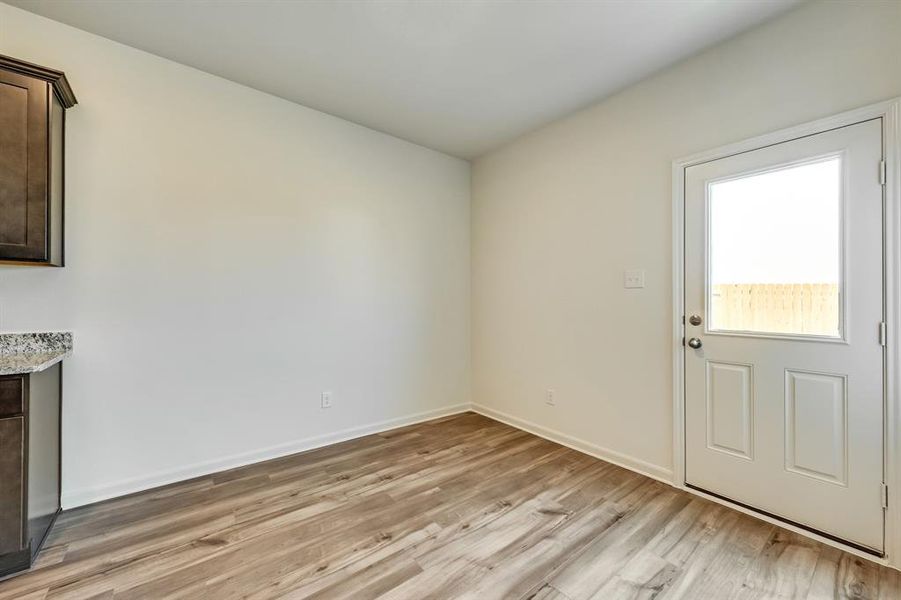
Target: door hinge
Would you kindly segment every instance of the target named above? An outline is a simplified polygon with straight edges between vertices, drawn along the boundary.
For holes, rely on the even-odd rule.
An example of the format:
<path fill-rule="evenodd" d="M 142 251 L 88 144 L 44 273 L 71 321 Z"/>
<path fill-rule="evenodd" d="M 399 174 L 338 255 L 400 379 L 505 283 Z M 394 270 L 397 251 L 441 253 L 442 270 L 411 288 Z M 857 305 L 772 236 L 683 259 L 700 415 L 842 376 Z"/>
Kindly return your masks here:
<path fill-rule="evenodd" d="M 887 331 L 886 324 L 883 320 L 879 325 L 879 342 L 881 346 L 887 346 Z"/>
<path fill-rule="evenodd" d="M 881 185 L 885 185 L 887 176 L 886 171 L 886 161 L 881 159 L 879 169 L 879 181 Z"/>
<path fill-rule="evenodd" d="M 882 508 L 888 508 L 888 487 L 885 483 L 881 483 L 881 496 Z"/>

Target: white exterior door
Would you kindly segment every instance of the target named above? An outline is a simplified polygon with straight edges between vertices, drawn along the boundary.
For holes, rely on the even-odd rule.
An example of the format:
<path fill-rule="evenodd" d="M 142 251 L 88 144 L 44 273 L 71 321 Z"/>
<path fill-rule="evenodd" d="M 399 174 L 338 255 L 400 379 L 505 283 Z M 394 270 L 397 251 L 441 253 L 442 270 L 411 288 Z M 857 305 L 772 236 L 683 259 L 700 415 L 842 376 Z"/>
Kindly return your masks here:
<path fill-rule="evenodd" d="M 686 168 L 685 186 L 685 436 L 686 484 L 881 554 L 884 548 L 883 471 L 883 195 L 879 169 L 882 158 L 882 120 L 875 119 Z"/>

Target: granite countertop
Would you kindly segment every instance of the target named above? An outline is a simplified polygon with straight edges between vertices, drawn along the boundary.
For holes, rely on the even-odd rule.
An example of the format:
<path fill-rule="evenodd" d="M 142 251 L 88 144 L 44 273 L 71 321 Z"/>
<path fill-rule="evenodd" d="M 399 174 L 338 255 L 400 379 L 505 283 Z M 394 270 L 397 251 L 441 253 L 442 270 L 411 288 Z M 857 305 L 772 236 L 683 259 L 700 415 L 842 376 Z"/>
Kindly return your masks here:
<path fill-rule="evenodd" d="M 61 361 L 71 355 L 73 344 L 73 337 L 71 332 L 41 332 L 37 333 L 0 333 L 0 375 L 8 375 L 38 372 L 46 369 Z"/>

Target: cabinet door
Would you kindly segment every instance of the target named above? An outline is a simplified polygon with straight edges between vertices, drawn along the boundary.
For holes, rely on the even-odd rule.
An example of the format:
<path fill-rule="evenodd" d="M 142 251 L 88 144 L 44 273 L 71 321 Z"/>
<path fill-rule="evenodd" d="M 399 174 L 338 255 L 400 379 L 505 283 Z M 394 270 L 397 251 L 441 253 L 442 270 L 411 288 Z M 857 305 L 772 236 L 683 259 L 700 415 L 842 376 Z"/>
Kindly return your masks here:
<path fill-rule="evenodd" d="M 24 546 L 24 473 L 24 464 L 25 424 L 24 417 L 20 416 L 0 419 L 0 484 L 0 545 L 0 555 L 21 550 Z"/>
<path fill-rule="evenodd" d="M 14 73 L 0 70 L 0 260 L 44 261 L 48 260 L 48 135 L 48 100 L 51 88 L 47 82 Z"/>

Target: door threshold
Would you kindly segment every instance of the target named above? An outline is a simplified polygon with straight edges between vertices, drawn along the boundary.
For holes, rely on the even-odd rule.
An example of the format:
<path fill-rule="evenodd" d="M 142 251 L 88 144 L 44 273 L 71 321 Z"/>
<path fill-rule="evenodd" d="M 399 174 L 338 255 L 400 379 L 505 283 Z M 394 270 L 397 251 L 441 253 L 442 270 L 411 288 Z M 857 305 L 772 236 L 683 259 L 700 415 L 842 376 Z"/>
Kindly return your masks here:
<path fill-rule="evenodd" d="M 760 509 L 733 499 L 690 484 L 686 482 L 685 487 L 702 494 L 708 496 L 715 498 L 725 503 L 737 506 L 751 512 L 785 524 L 795 528 L 800 529 L 835 543 L 880 559 L 884 559 L 885 555 L 884 551 L 880 551 L 858 543 L 850 541 L 783 517 Z"/>

